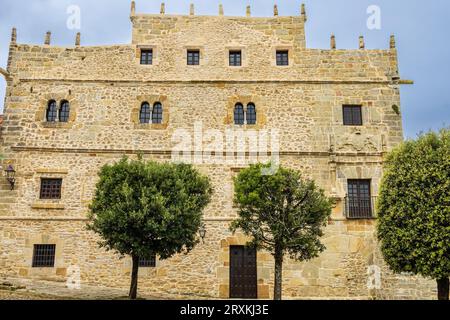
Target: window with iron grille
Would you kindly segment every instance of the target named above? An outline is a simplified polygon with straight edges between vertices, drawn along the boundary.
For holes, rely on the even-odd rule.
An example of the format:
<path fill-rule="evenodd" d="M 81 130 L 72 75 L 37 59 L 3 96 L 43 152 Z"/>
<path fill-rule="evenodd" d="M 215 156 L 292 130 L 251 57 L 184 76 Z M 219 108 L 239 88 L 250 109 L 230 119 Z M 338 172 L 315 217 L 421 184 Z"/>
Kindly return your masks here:
<path fill-rule="evenodd" d="M 61 193 L 62 179 L 48 178 L 42 178 L 41 181 L 40 195 L 40 199 L 61 199 Z"/>
<path fill-rule="evenodd" d="M 247 105 L 247 109 L 246 116 L 247 124 L 252 125 L 256 124 L 256 108 L 254 104 L 252 103 L 251 103 Z"/>
<path fill-rule="evenodd" d="M 163 111 L 162 104 L 158 102 L 154 104 L 152 114 L 152 123 L 155 124 L 160 124 L 162 123 L 163 115 Z"/>
<path fill-rule="evenodd" d="M 289 64 L 289 51 L 285 50 L 280 50 L 276 52 L 276 62 L 278 66 L 288 66 Z"/>
<path fill-rule="evenodd" d="M 55 253 L 56 245 L 54 244 L 35 244 L 34 246 L 32 263 L 32 267 L 54 267 L 55 257 Z"/>
<path fill-rule="evenodd" d="M 140 63 L 143 65 L 150 65 L 152 64 L 153 54 L 153 50 L 151 49 L 145 49 L 141 50 L 141 56 Z"/>
<path fill-rule="evenodd" d="M 69 102 L 64 100 L 64 101 L 61 102 L 61 104 L 59 112 L 59 122 L 68 122 L 70 113 L 70 106 Z"/>
<path fill-rule="evenodd" d="M 188 50 L 187 53 L 187 64 L 190 65 L 199 65 L 200 57 L 200 51 L 198 50 Z"/>
<path fill-rule="evenodd" d="M 235 105 L 234 114 L 234 123 L 237 125 L 243 125 L 244 123 L 244 109 L 242 104 L 239 103 Z"/>
<path fill-rule="evenodd" d="M 240 50 L 238 51 L 230 51 L 229 54 L 229 65 L 232 66 L 241 66 L 242 62 L 242 54 Z"/>
<path fill-rule="evenodd" d="M 47 106 L 46 115 L 46 121 L 49 122 L 55 122 L 57 118 L 57 102 L 54 100 L 50 100 Z"/>
<path fill-rule="evenodd" d="M 343 108 L 343 119 L 344 125 L 362 126 L 362 109 L 360 105 L 344 105 Z"/>
<path fill-rule="evenodd" d="M 347 216 L 350 218 L 369 218 L 373 217 L 373 211 L 371 195 L 371 180 L 348 180 L 348 184 L 347 209 Z"/>
<path fill-rule="evenodd" d="M 151 115 L 151 111 L 150 104 L 147 102 L 143 102 L 145 103 L 142 103 L 140 111 L 140 123 L 150 123 Z"/>
<path fill-rule="evenodd" d="M 139 261 L 139 267 L 156 267 L 156 255 L 154 254 L 152 254 L 150 258 L 140 258 Z"/>

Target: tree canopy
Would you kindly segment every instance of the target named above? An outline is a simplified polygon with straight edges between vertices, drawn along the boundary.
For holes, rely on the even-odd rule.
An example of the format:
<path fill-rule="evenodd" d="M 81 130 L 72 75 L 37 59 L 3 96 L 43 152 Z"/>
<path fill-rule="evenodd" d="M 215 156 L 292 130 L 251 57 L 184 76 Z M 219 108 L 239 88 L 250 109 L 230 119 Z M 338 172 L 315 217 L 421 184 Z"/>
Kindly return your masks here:
<path fill-rule="evenodd" d="M 439 280 L 448 281 L 450 274 L 450 130 L 442 130 L 438 133 L 430 133 L 422 135 L 416 140 L 407 141 L 394 150 L 387 156 L 385 164 L 385 174 L 381 185 L 377 208 L 379 217 L 378 230 L 378 237 L 381 242 L 381 249 L 387 263 L 394 272 L 408 272 Z"/>
<path fill-rule="evenodd" d="M 270 164 L 257 164 L 241 171 L 235 180 L 235 201 L 239 208 L 239 218 L 232 223 L 231 230 L 235 231 L 241 229 L 245 235 L 251 236 L 252 240 L 249 245 L 271 252 L 275 259 L 276 274 L 274 299 L 281 299 L 281 267 L 284 254 L 288 253 L 294 260 L 304 261 L 316 257 L 326 248 L 319 240 L 323 234 L 322 227 L 324 227 L 331 213 L 333 202 L 325 196 L 324 191 L 318 188 L 313 180 L 305 179 L 297 171 L 280 167 L 273 175 L 264 174 L 270 168 Z"/>
<path fill-rule="evenodd" d="M 198 242 L 197 232 L 202 223 L 203 210 L 209 202 L 212 191 L 209 180 L 190 165 L 182 164 L 147 162 L 140 160 L 130 160 L 123 158 L 120 162 L 110 165 L 103 166 L 99 174 L 100 178 L 90 210 L 90 221 L 88 228 L 98 233 L 101 237 L 100 245 L 109 250 L 113 250 L 122 255 L 132 255 L 133 263 L 139 258 L 149 258 L 154 254 L 158 255 L 160 259 L 166 259 L 177 253 L 190 252 Z"/>

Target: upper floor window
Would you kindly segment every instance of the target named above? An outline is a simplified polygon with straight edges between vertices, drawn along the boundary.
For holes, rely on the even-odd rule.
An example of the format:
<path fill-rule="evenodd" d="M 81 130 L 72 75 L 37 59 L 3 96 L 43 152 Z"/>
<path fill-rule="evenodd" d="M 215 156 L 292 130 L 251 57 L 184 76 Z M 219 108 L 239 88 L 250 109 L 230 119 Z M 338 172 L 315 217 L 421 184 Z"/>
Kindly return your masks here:
<path fill-rule="evenodd" d="M 32 267 L 54 267 L 56 246 L 55 244 L 35 244 L 33 250 Z"/>
<path fill-rule="evenodd" d="M 62 100 L 59 105 L 59 108 L 57 102 L 54 100 L 50 100 L 47 105 L 46 114 L 46 121 L 49 122 L 67 122 L 69 121 L 70 111 L 70 103 L 66 100 Z"/>
<path fill-rule="evenodd" d="M 46 113 L 46 119 L 48 122 L 52 122 L 56 121 L 57 117 L 57 111 L 58 113 L 57 106 L 57 102 L 54 100 L 50 100 L 48 103 Z"/>
<path fill-rule="evenodd" d="M 40 193 L 40 199 L 61 199 L 61 195 L 62 179 L 58 178 L 57 179 L 53 178 L 42 178 L 41 180 Z"/>
<path fill-rule="evenodd" d="M 141 52 L 140 64 L 143 65 L 151 65 L 153 61 L 153 50 L 151 49 L 142 49 Z"/>
<path fill-rule="evenodd" d="M 288 66 L 289 64 L 289 51 L 287 50 L 277 50 L 276 53 L 276 62 L 277 66 Z"/>
<path fill-rule="evenodd" d="M 371 180 L 354 179 L 352 180 L 348 180 L 348 193 L 346 201 L 346 209 L 348 218 L 373 218 L 373 203 L 371 195 Z"/>
<path fill-rule="evenodd" d="M 188 50 L 187 53 L 187 64 L 190 65 L 199 65 L 200 59 L 200 51 L 198 50 Z"/>
<path fill-rule="evenodd" d="M 239 103 L 235 105 L 234 114 L 234 123 L 237 125 L 243 125 L 245 121 L 243 120 L 245 119 L 244 114 L 244 108 L 242 104 L 240 103 Z"/>
<path fill-rule="evenodd" d="M 144 102 L 141 106 L 140 113 L 139 117 L 140 123 L 150 123 L 151 115 L 151 110 L 150 106 L 148 102 Z"/>
<path fill-rule="evenodd" d="M 249 103 L 245 109 L 243 103 L 238 103 L 235 105 L 234 112 L 234 123 L 237 125 L 245 125 L 243 124 L 251 125 L 255 125 L 257 120 L 256 109 L 256 107 L 254 103 Z"/>
<path fill-rule="evenodd" d="M 152 123 L 155 124 L 160 124 L 162 123 L 163 115 L 163 111 L 162 104 L 158 102 L 156 102 L 153 107 L 152 114 Z"/>
<path fill-rule="evenodd" d="M 229 54 L 229 65 L 232 66 L 241 66 L 242 64 L 242 52 L 239 50 L 235 50 L 237 51 L 230 51 Z"/>
<path fill-rule="evenodd" d="M 362 126 L 362 109 L 360 105 L 344 105 L 343 108 L 343 121 L 344 125 Z"/>
<path fill-rule="evenodd" d="M 70 106 L 69 102 L 64 100 L 61 103 L 59 111 L 59 122 L 68 122 L 70 113 Z"/>
<path fill-rule="evenodd" d="M 254 104 L 252 103 L 251 103 L 247 105 L 246 118 L 247 124 L 252 125 L 256 124 L 256 108 Z"/>

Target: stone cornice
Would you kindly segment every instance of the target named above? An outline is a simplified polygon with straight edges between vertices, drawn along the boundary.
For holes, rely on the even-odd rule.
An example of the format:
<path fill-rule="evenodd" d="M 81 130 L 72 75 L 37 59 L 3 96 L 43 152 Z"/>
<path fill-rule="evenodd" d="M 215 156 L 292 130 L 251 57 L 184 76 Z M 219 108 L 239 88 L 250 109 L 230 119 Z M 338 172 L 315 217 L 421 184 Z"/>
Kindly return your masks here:
<path fill-rule="evenodd" d="M 154 150 L 132 149 L 102 149 L 68 148 L 35 147 L 17 146 L 12 146 L 11 149 L 17 152 L 36 152 L 59 153 L 70 153 L 100 154 L 136 154 L 159 155 L 172 155 L 172 150 Z M 342 152 L 336 153 L 320 151 L 281 151 L 277 154 L 281 156 L 310 156 L 319 157 L 340 156 L 363 157 L 383 157 L 383 152 Z M 247 152 L 243 153 L 235 152 L 230 154 L 234 156 L 243 155 L 247 156 L 252 155 L 258 155 L 258 153 L 255 154 Z M 198 153 L 192 151 L 183 151 L 181 153 L 194 155 Z M 222 156 L 226 157 L 230 153 L 223 152 Z M 271 156 L 272 152 L 267 152 L 267 156 Z M 211 152 L 211 156 L 215 156 L 215 152 Z M 180 153 L 178 149 L 177 153 Z M 201 151 L 199 154 L 203 154 Z"/>
<path fill-rule="evenodd" d="M 19 81 L 24 82 L 54 82 L 63 83 L 61 82 L 70 83 L 119 83 L 135 85 L 140 84 L 156 84 L 160 83 L 167 84 L 222 84 L 226 83 L 235 84 L 257 84 L 266 83 L 271 84 L 275 83 L 296 84 L 310 84 L 314 85 L 331 84 L 355 85 L 362 84 L 380 84 L 385 85 L 408 84 L 413 84 L 413 80 L 402 80 L 396 81 L 376 79 L 377 80 L 313 80 L 315 79 L 293 80 L 268 79 L 248 80 L 232 80 L 228 79 L 204 80 L 199 79 L 197 80 L 146 80 L 124 79 L 62 79 L 40 78 L 19 78 Z"/>

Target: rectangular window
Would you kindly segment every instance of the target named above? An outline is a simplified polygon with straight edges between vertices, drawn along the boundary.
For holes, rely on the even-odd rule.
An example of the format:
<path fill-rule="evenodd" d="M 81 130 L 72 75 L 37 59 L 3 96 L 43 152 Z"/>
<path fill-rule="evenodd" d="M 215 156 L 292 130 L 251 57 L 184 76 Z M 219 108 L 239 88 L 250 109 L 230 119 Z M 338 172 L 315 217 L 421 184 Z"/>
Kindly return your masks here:
<path fill-rule="evenodd" d="M 362 124 L 362 109 L 360 105 L 344 105 L 343 108 L 343 119 L 344 125 L 361 126 Z"/>
<path fill-rule="evenodd" d="M 156 267 L 156 255 L 154 254 L 149 258 L 140 258 L 139 261 L 139 267 Z"/>
<path fill-rule="evenodd" d="M 279 66 L 288 66 L 289 64 L 289 51 L 285 50 L 280 50 L 276 52 L 276 64 Z"/>
<path fill-rule="evenodd" d="M 141 50 L 141 57 L 140 61 L 141 65 L 152 65 L 153 55 L 153 50 L 151 49 L 144 49 L 146 50 Z"/>
<path fill-rule="evenodd" d="M 371 180 L 348 180 L 348 194 L 346 207 L 347 211 L 347 218 L 373 218 L 373 212 L 371 194 Z"/>
<path fill-rule="evenodd" d="M 200 51 L 198 50 L 188 50 L 187 53 L 187 64 L 190 65 L 199 65 L 200 57 Z"/>
<path fill-rule="evenodd" d="M 46 178 L 41 178 L 40 197 L 40 199 L 61 199 L 61 195 L 62 179 Z"/>
<path fill-rule="evenodd" d="M 241 66 L 242 62 L 242 55 L 241 51 L 230 51 L 229 54 L 229 65 L 232 66 Z"/>
<path fill-rule="evenodd" d="M 54 244 L 35 244 L 34 247 L 33 254 L 32 267 L 54 267 L 55 257 L 55 253 L 56 245 Z"/>

